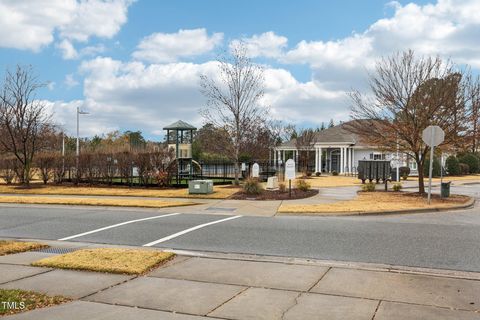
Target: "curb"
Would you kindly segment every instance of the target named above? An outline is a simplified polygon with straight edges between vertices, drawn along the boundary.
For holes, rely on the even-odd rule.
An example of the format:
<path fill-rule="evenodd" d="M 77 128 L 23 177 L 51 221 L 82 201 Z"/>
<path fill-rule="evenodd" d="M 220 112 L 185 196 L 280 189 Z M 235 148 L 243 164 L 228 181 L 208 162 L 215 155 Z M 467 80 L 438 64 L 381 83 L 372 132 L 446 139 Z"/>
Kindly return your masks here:
<path fill-rule="evenodd" d="M 424 213 L 433 212 L 437 212 L 455 210 L 459 210 L 468 208 L 473 207 L 475 203 L 475 199 L 473 197 L 469 197 L 469 200 L 465 203 L 458 205 L 450 207 L 441 208 L 437 207 L 431 208 L 406 209 L 398 210 L 391 210 L 374 212 L 354 211 L 338 212 L 330 214 L 326 214 L 321 212 L 303 212 L 301 213 L 277 212 L 275 216 L 303 216 L 330 217 L 353 216 L 374 216 L 381 215 L 404 214 Z"/>
<path fill-rule="evenodd" d="M 339 260 L 329 260 L 310 258 L 290 257 L 284 256 L 268 255 L 233 253 L 223 252 L 186 250 L 155 247 L 146 248 L 142 247 L 126 245 L 117 245 L 97 243 L 61 241 L 55 240 L 44 240 L 28 238 L 8 238 L 0 237 L 0 239 L 13 239 L 21 241 L 35 241 L 44 243 L 54 247 L 78 249 L 95 248 L 127 248 L 145 250 L 163 251 L 175 253 L 179 257 L 194 257 L 210 259 L 230 260 L 260 262 L 266 262 L 282 264 L 299 265 L 320 266 L 338 268 L 363 270 L 385 272 L 420 275 L 480 281 L 480 272 L 476 271 L 468 271 L 449 269 L 442 269 L 423 267 L 407 266 L 368 262 L 343 261 Z"/>

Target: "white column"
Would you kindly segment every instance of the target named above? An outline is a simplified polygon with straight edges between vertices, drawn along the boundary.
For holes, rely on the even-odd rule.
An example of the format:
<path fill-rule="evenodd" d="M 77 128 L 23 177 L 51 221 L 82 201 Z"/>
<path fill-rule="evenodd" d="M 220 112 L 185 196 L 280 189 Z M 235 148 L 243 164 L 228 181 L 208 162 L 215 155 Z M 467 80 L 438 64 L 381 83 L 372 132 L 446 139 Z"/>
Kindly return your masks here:
<path fill-rule="evenodd" d="M 282 150 L 282 163 L 285 163 L 285 150 Z"/>
<path fill-rule="evenodd" d="M 278 164 L 277 163 L 277 152 L 274 148 L 273 157 L 274 165 Z"/>
<path fill-rule="evenodd" d="M 354 150 L 352 146 L 351 148 L 351 154 L 350 163 L 351 173 L 355 172 L 353 171 L 354 163 Z"/>
<path fill-rule="evenodd" d="M 318 158 L 319 167 L 317 171 L 317 172 L 321 172 L 322 168 L 322 149 L 320 146 L 319 151 L 319 160 Z"/>
<path fill-rule="evenodd" d="M 340 168 L 339 173 L 343 173 L 343 169 L 344 157 L 344 149 L 342 146 L 340 149 L 340 165 L 339 163 Z"/>
<path fill-rule="evenodd" d="M 277 155 L 277 165 L 278 165 L 281 159 L 281 151 L 280 150 L 276 151 L 278 152 Z"/>
<path fill-rule="evenodd" d="M 315 172 L 318 172 L 318 148 L 315 147 Z"/>

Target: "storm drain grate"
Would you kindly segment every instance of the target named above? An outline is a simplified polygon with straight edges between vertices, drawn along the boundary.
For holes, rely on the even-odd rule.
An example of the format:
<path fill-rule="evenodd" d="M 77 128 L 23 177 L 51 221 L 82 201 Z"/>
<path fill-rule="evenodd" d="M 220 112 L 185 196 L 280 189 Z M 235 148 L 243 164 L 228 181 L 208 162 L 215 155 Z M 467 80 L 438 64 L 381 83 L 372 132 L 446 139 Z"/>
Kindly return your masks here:
<path fill-rule="evenodd" d="M 209 207 L 211 208 L 207 208 L 206 210 L 217 211 L 232 211 L 232 212 L 236 210 L 238 208 L 230 208 L 214 207 Z"/>
<path fill-rule="evenodd" d="M 78 248 L 60 248 L 50 247 L 44 249 L 34 250 L 37 252 L 45 253 L 62 254 L 69 253 L 78 250 Z"/>

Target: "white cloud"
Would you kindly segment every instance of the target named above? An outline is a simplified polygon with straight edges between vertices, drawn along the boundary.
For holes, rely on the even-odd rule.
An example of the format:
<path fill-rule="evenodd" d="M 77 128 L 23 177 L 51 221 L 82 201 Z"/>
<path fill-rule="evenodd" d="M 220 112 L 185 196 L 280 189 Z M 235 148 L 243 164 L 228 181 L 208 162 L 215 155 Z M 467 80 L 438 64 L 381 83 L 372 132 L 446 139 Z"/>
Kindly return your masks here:
<path fill-rule="evenodd" d="M 286 37 L 277 35 L 274 32 L 270 31 L 258 35 L 254 35 L 249 38 L 245 37 L 240 40 L 234 40 L 230 43 L 230 47 L 235 47 L 241 42 L 245 44 L 246 48 L 250 57 L 255 57 L 262 56 L 274 58 L 282 55 L 282 51 L 287 45 L 288 40 Z"/>
<path fill-rule="evenodd" d="M 83 108 L 91 113 L 81 120 L 82 135 L 92 135 L 118 129 L 142 130 L 148 136 L 163 135 L 163 126 L 180 119 L 201 127 L 202 121 L 199 111 L 206 103 L 199 90 L 199 74 L 206 74 L 212 77 L 218 76 L 218 62 L 212 61 L 200 64 L 190 63 L 146 64 L 137 61 L 123 62 L 106 57 L 98 57 L 82 63 L 80 71 L 84 77 L 84 98 L 81 102 Z M 326 90 L 320 83 L 313 81 L 303 83 L 296 80 L 288 70 L 267 68 L 265 72 L 266 92 L 261 104 L 271 107 L 272 115 L 279 119 L 301 121 L 328 121 L 331 117 L 342 116 L 345 109 L 339 108 L 344 92 Z M 74 133 L 75 119 L 71 114 L 80 101 L 74 101 L 70 103 L 58 101 L 52 104 L 56 119 L 63 124 L 70 133 Z"/>
<path fill-rule="evenodd" d="M 61 50 L 62 58 L 66 60 L 78 59 L 89 56 L 92 56 L 105 51 L 105 46 L 101 44 L 94 46 L 87 46 L 77 51 L 71 42 L 71 41 L 65 39 L 56 45 L 57 49 Z"/>
<path fill-rule="evenodd" d="M 92 36 L 103 38 L 110 38 L 117 34 L 121 27 L 127 20 L 127 11 L 129 6 L 134 0 L 111 0 L 107 1 L 101 0 L 91 0 L 78 2 L 71 16 L 69 22 L 60 26 L 60 36 L 67 39 L 85 42 Z"/>
<path fill-rule="evenodd" d="M 109 38 L 113 37 L 127 20 L 127 10 L 133 0 L 91 0 L 87 1 L 65 0 L 43 0 L 27 1 L 5 0 L 0 3 L 0 47 L 30 50 L 37 52 L 55 41 L 54 33 L 59 32 L 59 47 L 67 58 L 75 54 L 72 41 L 86 42 L 90 37 Z"/>
<path fill-rule="evenodd" d="M 75 79 L 73 74 L 67 74 L 64 81 L 65 85 L 69 88 L 75 87 L 75 86 L 79 85 L 79 82 Z"/>
<path fill-rule="evenodd" d="M 223 33 L 213 33 L 210 37 L 204 27 L 199 29 L 181 30 L 175 33 L 154 33 L 142 39 L 132 57 L 137 59 L 157 63 L 174 62 L 181 58 L 188 58 L 207 53 L 214 49 L 223 39 Z"/>

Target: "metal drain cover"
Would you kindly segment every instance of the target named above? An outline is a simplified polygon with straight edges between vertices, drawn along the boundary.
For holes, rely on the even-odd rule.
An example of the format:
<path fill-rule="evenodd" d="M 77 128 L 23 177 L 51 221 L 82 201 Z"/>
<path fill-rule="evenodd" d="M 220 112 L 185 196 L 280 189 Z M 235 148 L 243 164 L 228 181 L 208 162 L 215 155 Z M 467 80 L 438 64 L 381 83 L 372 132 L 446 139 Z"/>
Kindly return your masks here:
<path fill-rule="evenodd" d="M 236 210 L 238 208 L 230 208 L 214 207 L 210 207 L 205 210 L 218 211 L 232 211 L 232 212 Z"/>
<path fill-rule="evenodd" d="M 34 250 L 37 252 L 46 253 L 63 254 L 72 252 L 78 250 L 78 248 L 60 248 L 51 247 L 47 248 L 38 250 Z"/>

